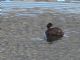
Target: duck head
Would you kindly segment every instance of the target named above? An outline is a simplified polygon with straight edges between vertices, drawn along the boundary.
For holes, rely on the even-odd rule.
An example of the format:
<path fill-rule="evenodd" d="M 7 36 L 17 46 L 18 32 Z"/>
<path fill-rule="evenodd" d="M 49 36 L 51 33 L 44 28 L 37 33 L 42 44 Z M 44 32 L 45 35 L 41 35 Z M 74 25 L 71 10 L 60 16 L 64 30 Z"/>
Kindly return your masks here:
<path fill-rule="evenodd" d="M 51 28 L 53 25 L 52 23 L 48 23 L 47 25 L 47 29 Z"/>

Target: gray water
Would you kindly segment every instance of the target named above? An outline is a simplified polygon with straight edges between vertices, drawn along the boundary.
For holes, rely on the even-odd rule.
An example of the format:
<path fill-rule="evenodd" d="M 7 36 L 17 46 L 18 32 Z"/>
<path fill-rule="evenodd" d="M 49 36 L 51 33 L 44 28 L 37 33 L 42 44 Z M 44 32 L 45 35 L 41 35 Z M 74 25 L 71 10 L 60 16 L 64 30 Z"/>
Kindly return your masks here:
<path fill-rule="evenodd" d="M 80 60 L 80 11 L 79 6 L 80 4 L 72 3 L 43 3 L 45 4 L 38 2 L 40 3 L 28 3 L 28 4 L 25 2 L 6 2 L 0 2 L 2 3 L 1 7 L 0 24 L 0 55 L 0 60 Z M 57 41 L 54 41 L 53 44 L 48 44 L 48 43 L 44 37 L 45 37 L 44 33 L 46 29 L 46 25 L 48 22 L 52 22 L 54 27 L 55 26 L 60 27 L 64 32 L 64 37 L 61 39 Z M 41 7 L 39 8 L 33 8 L 31 7 Z M 24 5 L 21 5 L 22 4 Z"/>

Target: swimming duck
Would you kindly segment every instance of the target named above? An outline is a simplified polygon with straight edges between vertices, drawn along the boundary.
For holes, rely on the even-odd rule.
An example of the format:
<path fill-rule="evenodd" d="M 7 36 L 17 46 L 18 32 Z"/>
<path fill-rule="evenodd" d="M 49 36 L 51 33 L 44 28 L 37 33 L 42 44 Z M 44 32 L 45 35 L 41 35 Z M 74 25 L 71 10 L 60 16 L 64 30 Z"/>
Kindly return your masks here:
<path fill-rule="evenodd" d="M 45 33 L 46 34 L 47 42 L 53 43 L 52 42 L 59 39 L 63 37 L 64 33 L 61 28 L 57 27 L 51 27 L 54 25 L 52 23 L 48 23 L 46 27 L 47 27 L 47 29 Z"/>

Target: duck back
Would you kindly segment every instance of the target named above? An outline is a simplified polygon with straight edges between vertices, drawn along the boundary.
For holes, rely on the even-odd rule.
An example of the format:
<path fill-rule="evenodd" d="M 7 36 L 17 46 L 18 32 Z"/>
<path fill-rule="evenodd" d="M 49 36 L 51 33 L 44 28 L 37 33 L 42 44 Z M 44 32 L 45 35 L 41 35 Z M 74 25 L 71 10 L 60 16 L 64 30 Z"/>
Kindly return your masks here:
<path fill-rule="evenodd" d="M 47 40 L 51 42 L 52 41 L 60 39 L 62 36 L 63 38 L 64 32 L 62 31 L 63 30 L 57 27 L 52 27 L 54 28 L 49 28 L 46 32 L 46 34 Z"/>

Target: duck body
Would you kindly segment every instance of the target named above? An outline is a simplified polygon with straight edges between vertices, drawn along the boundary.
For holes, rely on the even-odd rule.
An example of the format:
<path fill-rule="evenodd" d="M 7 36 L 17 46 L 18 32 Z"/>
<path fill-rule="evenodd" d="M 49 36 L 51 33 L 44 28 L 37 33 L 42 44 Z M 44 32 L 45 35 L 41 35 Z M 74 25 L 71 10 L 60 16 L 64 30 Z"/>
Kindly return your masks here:
<path fill-rule="evenodd" d="M 58 27 L 50 27 L 46 30 L 45 35 L 46 33 L 47 42 L 52 42 L 57 40 L 63 37 L 64 33 L 65 32 L 61 31 L 63 30 Z"/>

